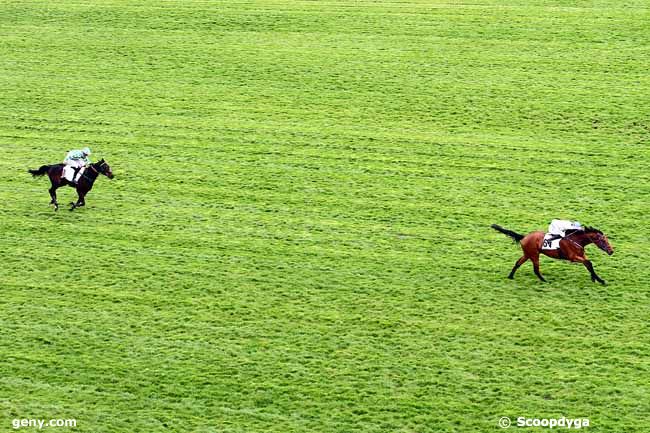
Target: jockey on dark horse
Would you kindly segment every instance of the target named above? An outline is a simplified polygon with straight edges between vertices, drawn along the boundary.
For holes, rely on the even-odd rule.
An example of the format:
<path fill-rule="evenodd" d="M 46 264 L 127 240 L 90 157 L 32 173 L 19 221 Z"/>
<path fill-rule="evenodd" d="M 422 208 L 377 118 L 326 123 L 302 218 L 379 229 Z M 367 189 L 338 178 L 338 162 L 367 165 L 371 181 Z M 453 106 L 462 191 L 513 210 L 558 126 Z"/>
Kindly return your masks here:
<path fill-rule="evenodd" d="M 59 206 L 57 200 L 56 191 L 59 187 L 67 185 L 74 187 L 78 195 L 77 201 L 71 203 L 71 210 L 85 205 L 85 196 L 92 188 L 95 181 L 100 174 L 107 176 L 110 180 L 114 178 L 111 168 L 105 160 L 103 159 L 95 163 L 90 163 L 87 157 L 91 153 L 88 147 L 77 151 L 69 151 L 63 163 L 51 165 L 44 165 L 36 170 L 27 170 L 34 176 L 42 176 L 47 174 L 51 182 L 51 187 L 49 191 L 51 198 L 51 202 L 57 211 Z"/>
<path fill-rule="evenodd" d="M 68 152 L 63 162 L 65 165 L 63 175 L 64 178 L 74 185 L 76 185 L 78 180 L 78 176 L 82 168 L 86 167 L 90 162 L 88 157 L 91 153 L 90 147 L 85 147 L 80 150 L 72 150 Z"/>

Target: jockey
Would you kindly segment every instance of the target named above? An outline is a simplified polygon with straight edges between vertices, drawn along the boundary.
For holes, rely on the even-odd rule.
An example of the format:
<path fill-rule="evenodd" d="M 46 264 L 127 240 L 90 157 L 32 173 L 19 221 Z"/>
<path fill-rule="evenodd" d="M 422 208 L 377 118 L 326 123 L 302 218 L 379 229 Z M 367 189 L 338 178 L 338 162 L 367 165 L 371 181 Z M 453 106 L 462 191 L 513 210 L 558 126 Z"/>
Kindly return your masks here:
<path fill-rule="evenodd" d="M 550 224 L 548 229 L 548 233 L 554 236 L 555 239 L 562 238 L 571 233 L 583 229 L 582 225 L 577 221 L 563 220 L 553 219 Z"/>
<path fill-rule="evenodd" d="M 75 184 L 77 183 L 77 177 L 80 169 L 84 167 L 90 163 L 88 157 L 91 153 L 90 147 L 85 147 L 80 150 L 72 150 L 68 152 L 63 162 L 65 165 L 70 167 L 74 169 L 74 174 L 72 178 L 72 183 Z"/>

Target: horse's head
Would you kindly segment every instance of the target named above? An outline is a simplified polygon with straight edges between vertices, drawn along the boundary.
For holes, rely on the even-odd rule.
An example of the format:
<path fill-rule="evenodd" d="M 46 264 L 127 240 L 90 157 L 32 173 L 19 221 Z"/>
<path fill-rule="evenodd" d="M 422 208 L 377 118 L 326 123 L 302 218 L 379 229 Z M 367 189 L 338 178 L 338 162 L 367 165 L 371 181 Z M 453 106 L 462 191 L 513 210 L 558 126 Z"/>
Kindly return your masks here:
<path fill-rule="evenodd" d="M 592 227 L 585 227 L 585 235 L 599 248 L 605 252 L 609 255 L 612 255 L 614 252 L 608 241 L 607 236 L 605 235 L 599 230 Z"/>
<path fill-rule="evenodd" d="M 95 164 L 98 172 L 105 175 L 106 176 L 110 179 L 111 179 L 115 178 L 110 167 L 107 162 L 103 159 L 102 159 Z"/>

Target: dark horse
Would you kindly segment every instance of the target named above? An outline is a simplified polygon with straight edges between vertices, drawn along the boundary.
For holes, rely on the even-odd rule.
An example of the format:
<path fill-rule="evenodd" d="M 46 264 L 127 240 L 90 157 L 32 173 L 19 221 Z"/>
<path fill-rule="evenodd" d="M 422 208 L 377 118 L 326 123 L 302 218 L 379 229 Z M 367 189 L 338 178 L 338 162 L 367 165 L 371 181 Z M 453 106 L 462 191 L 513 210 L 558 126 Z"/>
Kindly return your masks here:
<path fill-rule="evenodd" d="M 510 237 L 520 244 L 523 251 L 523 256 L 518 259 L 508 277 L 512 280 L 516 271 L 521 265 L 529 259 L 532 261 L 535 273 L 541 281 L 546 281 L 541 274 L 539 270 L 539 257 L 540 253 L 555 259 L 561 259 L 584 264 L 590 273 L 592 281 L 597 281 L 602 284 L 606 283 L 595 272 L 592 264 L 585 255 L 584 247 L 592 242 L 599 248 L 604 251 L 609 255 L 613 255 L 613 250 L 609 243 L 607 238 L 601 231 L 591 227 L 586 227 L 581 230 L 573 230 L 562 239 L 559 244 L 560 248 L 556 250 L 543 250 L 542 245 L 545 233 L 542 231 L 534 231 L 525 236 L 494 224 L 490 226 L 500 232 Z"/>
<path fill-rule="evenodd" d="M 51 202 L 55 207 L 56 212 L 59 207 L 57 200 L 56 191 L 59 187 L 69 185 L 67 186 L 75 187 L 78 195 L 77 203 L 71 202 L 71 206 L 70 211 L 85 205 L 85 195 L 92 189 L 93 185 L 99 174 L 102 174 L 111 179 L 115 178 L 109 165 L 103 159 L 95 163 L 89 164 L 84 172 L 80 177 L 76 185 L 70 182 L 62 177 L 64 164 L 46 165 L 41 166 L 38 170 L 27 170 L 35 177 L 47 174 L 51 182 L 51 187 L 49 191 L 51 198 Z"/>

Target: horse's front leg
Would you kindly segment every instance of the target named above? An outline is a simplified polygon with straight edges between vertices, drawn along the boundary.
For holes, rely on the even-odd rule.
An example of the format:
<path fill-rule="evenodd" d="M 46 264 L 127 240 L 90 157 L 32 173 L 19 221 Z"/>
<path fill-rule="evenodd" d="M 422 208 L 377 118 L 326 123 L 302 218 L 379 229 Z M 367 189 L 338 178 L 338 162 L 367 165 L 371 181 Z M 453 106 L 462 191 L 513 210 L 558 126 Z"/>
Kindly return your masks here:
<path fill-rule="evenodd" d="M 572 261 L 578 262 L 583 264 L 587 269 L 590 273 L 591 278 L 592 282 L 596 282 L 596 281 L 605 286 L 606 282 L 597 275 L 590 260 L 583 256 L 577 256 L 579 257 L 575 257 Z"/>
<path fill-rule="evenodd" d="M 76 208 L 81 207 L 85 205 L 85 193 L 81 193 L 80 191 L 76 191 L 78 192 L 78 199 L 76 203 L 70 203 L 71 205 L 70 211 L 72 211 Z"/>
<path fill-rule="evenodd" d="M 592 281 L 594 282 L 598 282 L 603 285 L 607 284 L 606 283 L 605 281 L 596 274 L 592 264 L 590 260 L 585 260 L 583 263 L 590 273 Z"/>

